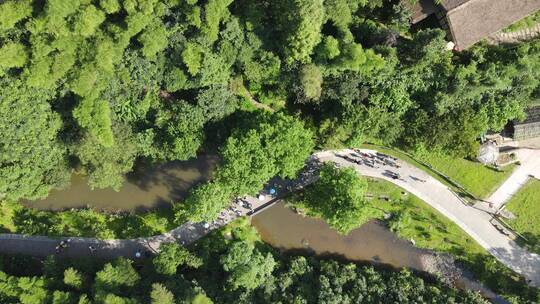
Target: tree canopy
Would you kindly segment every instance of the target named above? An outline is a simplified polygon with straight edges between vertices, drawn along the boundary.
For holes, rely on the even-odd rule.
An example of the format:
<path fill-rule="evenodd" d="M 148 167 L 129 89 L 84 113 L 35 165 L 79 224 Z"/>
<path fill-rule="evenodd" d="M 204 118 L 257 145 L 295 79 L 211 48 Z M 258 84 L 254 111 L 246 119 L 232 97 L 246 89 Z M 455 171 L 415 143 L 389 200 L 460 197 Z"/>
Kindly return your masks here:
<path fill-rule="evenodd" d="M 536 40 L 513 47 L 479 45 L 457 55 L 445 50 L 445 33 L 437 28 L 411 31 L 404 20 L 407 14 L 403 7 L 382 1 L 331 0 L 327 1 L 285 0 L 251 3 L 247 1 L 219 0 L 204 1 L 140 0 L 59 1 L 5 0 L 0 5 L 0 77 L 5 135 L 2 154 L 11 160 L 1 160 L 4 176 L 0 191 L 8 199 L 44 197 L 50 189 L 62 187 L 74 169 L 89 175 L 90 186 L 120 188 L 125 174 L 131 171 L 137 157 L 154 161 L 185 160 L 194 157 L 214 140 L 207 132 L 220 125 L 224 134 L 237 133 L 220 149 L 238 157 L 233 147 L 245 144 L 251 151 L 253 160 L 243 159 L 247 167 L 223 165 L 232 180 L 252 169 L 259 170 L 260 180 L 251 180 L 249 174 L 243 187 L 232 181 L 233 192 L 249 192 L 274 173 L 290 177 L 293 170 L 286 164 L 295 154 L 270 155 L 284 161 L 262 161 L 266 151 L 257 151 L 257 128 L 237 128 L 245 123 L 233 119 L 257 121 L 261 116 L 234 115 L 248 104 L 262 104 L 303 121 L 314 134 L 317 146 L 323 148 L 357 144 L 366 141 L 399 146 L 419 154 L 427 150 L 461 156 L 473 155 L 478 137 L 487 130 L 500 131 L 509 121 L 523 118 L 525 106 L 539 95 L 538 67 L 540 48 Z M 26 117 L 35 117 L 30 127 L 18 127 Z M 15 128 L 27 131 L 27 135 L 15 132 Z M 268 146 L 280 148 L 277 140 Z M 31 101 L 39 106 L 24 107 Z"/>
<path fill-rule="evenodd" d="M 337 168 L 333 163 L 325 163 L 320 169 L 318 180 L 308 187 L 301 193 L 290 200 L 292 205 L 306 211 L 308 215 L 322 218 L 333 228 L 342 233 L 346 234 L 351 230 L 359 227 L 366 222 L 376 217 L 380 212 L 369 205 L 365 200 L 365 195 L 367 188 L 367 183 L 364 178 L 360 177 L 353 168 Z"/>
<path fill-rule="evenodd" d="M 221 152 L 222 160 L 215 173 L 212 181 L 195 188 L 183 204 L 178 208 L 177 217 L 181 220 L 188 219 L 195 222 L 213 220 L 224 207 L 228 205 L 233 197 L 255 193 L 274 176 L 279 176 L 285 178 L 294 178 L 303 166 L 314 146 L 313 135 L 309 129 L 299 120 L 281 113 L 271 114 L 261 112 L 243 127 L 238 127 L 232 131 L 232 135 L 228 137 Z"/>

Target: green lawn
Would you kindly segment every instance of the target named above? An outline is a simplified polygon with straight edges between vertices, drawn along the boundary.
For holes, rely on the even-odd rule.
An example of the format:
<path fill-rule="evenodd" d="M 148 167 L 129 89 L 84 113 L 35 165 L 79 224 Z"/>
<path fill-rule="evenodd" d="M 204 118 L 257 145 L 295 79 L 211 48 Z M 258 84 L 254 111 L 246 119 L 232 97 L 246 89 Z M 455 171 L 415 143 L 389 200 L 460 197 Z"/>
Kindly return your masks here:
<path fill-rule="evenodd" d="M 532 178 L 506 205 L 508 210 L 515 214 L 517 218 L 509 222 L 513 228 L 523 235 L 524 235 L 527 240 L 525 243 L 530 249 L 540 254 L 540 181 Z"/>
<path fill-rule="evenodd" d="M 418 160 L 430 165 L 436 170 L 452 179 L 474 195 L 479 198 L 485 198 L 488 196 L 510 176 L 516 165 L 511 165 L 507 166 L 500 172 L 485 166 L 480 163 L 464 159 L 447 156 L 442 156 L 431 154 Z M 362 148 L 372 149 L 397 157 L 425 171 L 437 179 L 445 184 L 450 185 L 449 183 L 435 172 L 409 156 L 394 149 L 389 149 L 367 144 L 364 144 Z"/>
<path fill-rule="evenodd" d="M 382 180 L 370 179 L 368 183 L 368 194 L 374 195 L 370 205 L 396 215 L 388 221 L 391 228 L 403 238 L 408 239 L 413 239 L 418 247 L 434 249 L 455 254 L 459 254 L 464 251 L 477 254 L 486 252 L 481 247 L 460 228 L 437 211 L 421 200 L 389 182 Z M 391 200 L 379 199 L 380 196 L 388 196 Z"/>
<path fill-rule="evenodd" d="M 453 255 L 474 273 L 475 278 L 481 281 L 498 293 L 503 295 L 513 303 L 527 303 L 523 299 L 534 299 L 538 290 L 527 288 L 525 282 L 519 276 L 499 262 L 478 244 L 454 223 L 432 208 L 421 200 L 389 182 L 375 179 L 370 179 L 368 183 L 368 191 L 373 197 L 370 201 L 372 206 L 383 210 L 388 213 L 392 213 L 392 217 L 386 221 L 392 230 L 405 239 L 413 239 L 418 247 L 432 249 L 436 251 L 448 253 Z M 391 200 L 379 199 L 380 196 L 387 196 Z"/>
<path fill-rule="evenodd" d="M 448 176 L 455 181 L 460 184 L 466 189 L 475 195 L 480 198 L 485 198 L 488 196 L 510 176 L 516 165 L 511 165 L 507 166 L 500 172 L 485 166 L 480 163 L 464 159 L 454 158 L 447 156 L 430 155 L 422 159 L 424 161 L 430 164 L 437 170 Z"/>

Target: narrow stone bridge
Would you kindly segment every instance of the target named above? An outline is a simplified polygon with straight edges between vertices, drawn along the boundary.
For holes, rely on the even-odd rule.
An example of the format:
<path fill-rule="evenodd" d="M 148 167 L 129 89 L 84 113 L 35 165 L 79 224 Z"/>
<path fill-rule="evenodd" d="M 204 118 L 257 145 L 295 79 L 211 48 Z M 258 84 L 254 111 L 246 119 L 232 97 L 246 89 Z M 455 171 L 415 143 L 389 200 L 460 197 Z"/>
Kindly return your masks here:
<path fill-rule="evenodd" d="M 401 160 L 396 160 L 397 167 L 388 165 L 372 166 L 359 154 L 352 150 L 324 151 L 312 155 L 305 170 L 297 181 L 274 180 L 269 183 L 277 189 L 277 195 L 266 194 L 264 198 L 247 197 L 244 199 L 252 204 L 253 211 L 233 203 L 229 209 L 222 211 L 221 219 L 211 223 L 186 223 L 164 234 L 147 238 L 115 240 L 100 240 L 93 238 L 71 238 L 70 246 L 59 255 L 72 257 L 91 256 L 106 258 L 121 256 L 133 258 L 136 252 L 156 252 L 163 242 L 176 242 L 187 244 L 194 242 L 213 230 L 222 226 L 238 217 L 253 214 L 267 208 L 288 192 L 298 190 L 314 181 L 315 177 L 313 173 L 317 164 L 324 162 L 333 162 L 340 166 L 353 167 L 359 174 L 386 180 L 410 192 L 437 210 L 455 223 L 502 263 L 525 277 L 532 286 L 540 287 L 540 255 L 529 252 L 501 233 L 490 223 L 491 214 L 462 203 L 459 197 L 449 188 L 425 172 Z M 47 256 L 55 253 L 55 247 L 60 239 L 38 236 L 29 236 L 13 234 L 0 234 L 0 253 L 25 254 L 36 256 Z M 92 246 L 98 249 L 91 253 L 88 246 Z"/>

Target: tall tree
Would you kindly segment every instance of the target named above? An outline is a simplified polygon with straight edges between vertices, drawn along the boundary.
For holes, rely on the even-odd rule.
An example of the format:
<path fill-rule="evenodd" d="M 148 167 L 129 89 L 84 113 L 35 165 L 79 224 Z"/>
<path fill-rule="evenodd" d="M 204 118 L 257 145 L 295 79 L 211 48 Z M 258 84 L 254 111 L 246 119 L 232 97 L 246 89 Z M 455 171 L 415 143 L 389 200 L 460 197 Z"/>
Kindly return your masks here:
<path fill-rule="evenodd" d="M 320 217 L 326 221 L 331 227 L 344 234 L 360 226 L 371 219 L 379 215 L 380 212 L 366 204 L 364 196 L 367 189 L 367 182 L 362 178 L 351 168 L 347 168 L 341 169 L 330 163 L 325 163 L 320 170 L 319 178 L 315 183 L 311 185 L 302 193 L 297 195 L 292 201 L 294 205 L 306 211 L 308 215 Z"/>
<path fill-rule="evenodd" d="M 284 51 L 286 62 L 290 64 L 297 61 L 303 63 L 308 63 L 312 60 L 310 57 L 315 47 L 321 40 L 321 30 L 324 20 L 324 11 L 323 0 L 280 0 L 274 13 L 281 18 L 279 26 L 283 27 L 282 31 L 285 36 Z"/>
<path fill-rule="evenodd" d="M 232 289 L 234 290 L 242 287 L 250 290 L 262 285 L 271 275 L 276 263 L 271 254 L 269 252 L 265 255 L 258 250 L 251 244 L 240 241 L 238 241 L 231 243 L 226 253 L 222 255 L 220 261 L 223 266 L 223 269 L 229 274 L 228 281 Z"/>
<path fill-rule="evenodd" d="M 154 304 L 173 304 L 175 303 L 174 296 L 166 287 L 161 284 L 157 283 L 153 283 L 155 284 L 152 284 L 152 289 L 150 297 L 151 297 L 151 303 Z"/>
<path fill-rule="evenodd" d="M 168 275 L 174 275 L 176 272 L 178 267 L 182 265 L 186 265 L 190 267 L 195 268 L 199 267 L 202 263 L 201 259 L 191 253 L 186 249 L 176 243 L 168 243 L 160 245 L 160 252 L 153 260 L 153 264 L 157 272 L 161 274 Z"/>
<path fill-rule="evenodd" d="M 138 150 L 134 137 L 129 127 L 124 125 L 118 125 L 115 129 L 115 142 L 112 146 L 108 147 L 103 146 L 98 138 L 91 134 L 86 134 L 77 144 L 72 147 L 72 152 L 78 158 L 84 169 L 89 176 L 89 184 L 91 188 L 102 188 L 111 187 L 118 191 L 124 182 L 124 174 L 130 172 L 133 166 Z"/>
<path fill-rule="evenodd" d="M 0 195 L 5 198 L 16 200 L 21 198 L 36 199 L 45 197 L 51 189 L 64 186 L 69 182 L 70 172 L 67 166 L 65 146 L 58 140 L 58 133 L 62 126 L 62 121 L 59 114 L 53 112 L 47 100 L 51 98 L 51 92 L 29 88 L 22 85 L 21 81 L 9 79 L 5 79 L 0 82 L 2 86 L 0 93 L 0 151 Z"/>

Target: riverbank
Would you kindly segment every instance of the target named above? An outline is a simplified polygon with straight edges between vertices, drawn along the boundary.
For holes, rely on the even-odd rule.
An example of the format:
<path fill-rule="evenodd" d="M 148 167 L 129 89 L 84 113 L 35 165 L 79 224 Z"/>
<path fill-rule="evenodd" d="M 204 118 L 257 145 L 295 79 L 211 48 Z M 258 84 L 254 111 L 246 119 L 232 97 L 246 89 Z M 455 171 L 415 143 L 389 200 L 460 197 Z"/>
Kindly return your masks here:
<path fill-rule="evenodd" d="M 438 253 L 432 250 L 414 246 L 409 240 L 398 237 L 396 233 L 389 230 L 385 221 L 373 220 L 353 230 L 346 235 L 340 234 L 322 220 L 303 216 L 286 207 L 284 202 L 280 202 L 264 212 L 253 217 L 251 222 L 260 234 L 263 241 L 285 253 L 298 253 L 314 255 L 318 257 L 335 258 L 387 267 L 397 270 L 407 268 L 420 273 L 428 273 L 438 278 L 449 285 L 480 292 L 484 296 L 492 300 L 501 300 L 495 293 L 475 280 L 471 272 L 449 255 Z M 388 193 L 392 199 L 396 198 L 392 193 Z"/>
<path fill-rule="evenodd" d="M 60 190 L 54 190 L 44 199 L 33 201 L 20 201 L 26 207 L 47 211 L 59 211 L 75 209 L 91 208 L 95 210 L 113 213 L 123 212 L 140 213 L 165 207 L 169 209 L 171 202 L 178 202 L 185 199 L 190 189 L 200 183 L 209 180 L 219 160 L 219 156 L 202 154 L 195 158 L 184 161 L 173 161 L 157 164 L 148 164 L 141 161 L 135 166 L 134 171 L 127 175 L 120 190 L 116 191 L 111 188 L 99 189 L 92 189 L 88 184 L 87 176 L 73 174 L 69 188 Z"/>
<path fill-rule="evenodd" d="M 506 296 L 517 298 L 527 299 L 536 298 L 536 290 L 527 288 L 524 280 L 494 259 L 473 242 L 471 243 L 480 248 L 480 254 L 458 251 L 450 253 L 455 254 L 462 254 L 468 257 L 468 260 L 471 264 L 471 269 L 479 279 L 497 292 Z M 195 224 L 187 223 L 165 234 L 146 239 L 116 240 L 103 241 L 113 248 L 127 243 L 135 244 L 145 250 L 150 250 L 149 247 L 158 248 L 160 243 L 167 241 L 176 241 L 181 242 L 187 240 L 193 241 L 201 237 L 209 231 L 218 227 L 215 223 L 205 227 L 203 223 Z M 441 192 L 437 192 L 437 197 L 444 197 L 452 200 L 451 208 L 466 208 L 464 219 L 471 216 L 471 213 L 478 213 L 479 211 L 468 206 L 464 206 L 448 189 L 421 171 L 409 165 L 403 164 L 408 170 L 413 170 L 415 176 L 424 179 L 429 179 L 429 188 L 424 184 L 419 184 L 428 191 L 432 191 L 438 187 L 442 187 Z M 341 165 L 357 166 L 335 156 L 330 152 L 322 152 L 315 155 L 315 159 L 322 161 L 326 160 L 335 162 Z M 402 182 L 389 179 L 389 180 L 406 189 L 417 193 L 419 190 L 415 188 L 410 188 L 410 184 L 402 184 Z M 522 259 L 527 254 L 522 254 L 517 262 L 522 263 L 526 266 L 529 264 L 534 263 L 534 259 Z M 528 267 L 517 270 L 526 275 L 539 275 L 535 271 L 531 273 Z M 19 243 L 33 242 L 32 238 L 19 237 Z M 428 195 L 425 200 L 427 203 L 436 205 L 434 199 Z M 267 196 L 265 200 L 258 203 L 264 204 L 274 198 Z M 359 173 L 369 175 L 367 169 L 359 170 Z M 247 214 L 248 211 L 242 211 L 238 216 Z M 453 221 L 460 222 L 456 217 L 450 217 Z M 505 256 L 496 256 L 506 262 Z M 11 237 L 0 235 L 3 240 Z M 91 244 L 96 239 L 88 239 Z M 376 177 L 386 178 L 380 174 Z M 118 251 L 117 254 L 123 254 L 123 251 Z M 459 235 L 463 239 L 463 231 Z M 45 254 L 45 249 L 39 252 Z M 250 199 L 258 201 L 255 197 Z M 348 150 L 344 150 L 340 153 L 344 153 Z M 509 262 L 514 263 L 513 258 Z M 224 222 L 218 225 L 227 224 Z M 142 244 L 143 241 L 149 244 Z M 87 240 L 81 240 L 82 243 Z M 422 193 L 422 197 L 426 196 Z"/>
<path fill-rule="evenodd" d="M 139 163 L 134 172 L 126 176 L 123 187 L 117 192 L 110 188 L 93 190 L 88 186 L 87 178 L 79 175 L 73 175 L 71 187 L 63 190 L 53 190 L 48 197 L 42 200 L 16 202 L 0 201 L 0 226 L 5 232 L 9 232 L 33 235 L 91 237 L 103 239 L 126 239 L 151 236 L 163 234 L 177 227 L 173 210 L 173 203 L 181 202 L 192 187 L 209 179 L 218 161 L 218 156 L 203 154 L 194 159 L 157 164 L 150 168 L 148 164 Z"/>

